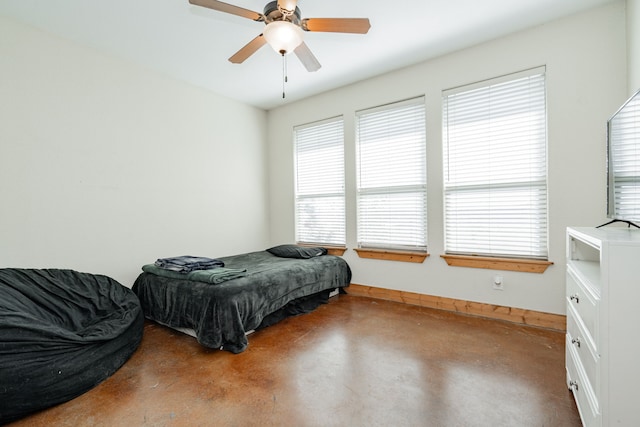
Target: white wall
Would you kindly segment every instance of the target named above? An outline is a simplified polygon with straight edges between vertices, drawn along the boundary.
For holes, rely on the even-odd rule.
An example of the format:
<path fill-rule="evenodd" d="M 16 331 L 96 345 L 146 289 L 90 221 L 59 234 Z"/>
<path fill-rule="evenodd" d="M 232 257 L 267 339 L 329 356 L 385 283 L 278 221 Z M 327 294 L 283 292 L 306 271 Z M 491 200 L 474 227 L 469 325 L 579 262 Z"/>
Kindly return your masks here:
<path fill-rule="evenodd" d="M 625 3 L 621 1 L 602 7 L 346 87 L 270 111 L 268 115 L 272 243 L 292 242 L 294 237 L 292 126 L 342 114 L 345 122 L 348 248 L 356 246 L 354 111 L 419 95 L 426 94 L 428 152 L 428 184 L 429 258 L 422 264 L 359 259 L 352 249 L 344 253 L 353 270 L 353 283 L 556 313 L 564 313 L 564 291 L 565 229 L 568 225 L 593 226 L 605 222 L 605 122 L 626 96 Z M 504 276 L 505 291 L 492 291 L 492 278 L 498 271 L 447 266 L 440 256 L 443 252 L 443 220 L 441 126 L 441 90 L 541 65 L 547 65 L 550 260 L 556 263 L 542 275 L 512 272 L 498 272 Z"/>
<path fill-rule="evenodd" d="M 266 112 L 164 77 L 143 69 L 53 37 L 0 17 L 0 267 L 68 268 L 109 275 L 130 287 L 143 265 L 161 257 L 183 255 L 220 256 L 264 248 L 268 240 L 266 169 Z"/>
<path fill-rule="evenodd" d="M 627 0 L 627 45 L 628 67 L 628 88 L 629 96 L 640 89 L 640 0 Z"/>

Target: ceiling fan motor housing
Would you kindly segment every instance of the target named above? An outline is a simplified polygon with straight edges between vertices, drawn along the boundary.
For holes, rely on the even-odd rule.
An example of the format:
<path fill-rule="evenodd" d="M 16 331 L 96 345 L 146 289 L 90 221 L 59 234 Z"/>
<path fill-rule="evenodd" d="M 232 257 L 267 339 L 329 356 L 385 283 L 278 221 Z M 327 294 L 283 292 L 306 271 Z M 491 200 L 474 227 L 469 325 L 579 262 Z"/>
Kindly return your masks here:
<path fill-rule="evenodd" d="M 289 15 L 285 15 L 278 7 L 277 1 L 270 1 L 264 8 L 263 14 L 265 18 L 265 23 L 267 24 L 271 22 L 278 21 L 288 21 L 296 25 L 300 26 L 301 22 L 301 13 L 300 9 L 296 5 L 295 11 Z"/>

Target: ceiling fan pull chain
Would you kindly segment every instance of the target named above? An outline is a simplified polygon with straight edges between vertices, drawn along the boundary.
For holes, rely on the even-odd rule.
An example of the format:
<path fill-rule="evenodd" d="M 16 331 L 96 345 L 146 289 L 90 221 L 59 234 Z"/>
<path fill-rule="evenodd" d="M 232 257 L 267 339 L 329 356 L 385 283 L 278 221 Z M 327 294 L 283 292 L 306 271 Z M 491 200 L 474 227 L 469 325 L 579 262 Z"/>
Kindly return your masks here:
<path fill-rule="evenodd" d="M 283 100 L 285 97 L 285 82 L 286 84 L 288 80 L 287 73 L 287 64 L 286 57 L 284 51 L 282 51 L 281 54 L 282 56 L 282 60 L 283 68 L 282 68 L 283 76 L 282 91 L 283 89 L 282 95 Z"/>

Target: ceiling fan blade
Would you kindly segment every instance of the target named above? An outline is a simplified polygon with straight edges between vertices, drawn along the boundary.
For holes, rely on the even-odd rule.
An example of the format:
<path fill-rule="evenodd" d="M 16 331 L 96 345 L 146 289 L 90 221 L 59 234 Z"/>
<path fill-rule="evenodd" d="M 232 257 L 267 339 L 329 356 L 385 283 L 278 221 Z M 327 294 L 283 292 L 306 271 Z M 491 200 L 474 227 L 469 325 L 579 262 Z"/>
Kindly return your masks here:
<path fill-rule="evenodd" d="M 309 72 L 314 72 L 320 69 L 321 65 L 306 44 L 303 42 L 293 51 L 305 67 Z"/>
<path fill-rule="evenodd" d="M 215 0 L 188 0 L 191 4 L 204 7 L 223 12 L 239 16 L 257 21 L 264 21 L 264 16 L 260 13 L 222 2 Z"/>
<path fill-rule="evenodd" d="M 259 49 L 267 43 L 263 35 L 264 34 L 260 34 L 242 48 L 232 56 L 229 59 L 230 62 L 238 64 L 243 62 L 252 55 Z"/>
<path fill-rule="evenodd" d="M 278 9 L 285 11 L 291 14 L 295 12 L 297 5 L 297 0 L 277 0 L 277 5 Z"/>
<path fill-rule="evenodd" d="M 302 20 L 301 25 L 304 31 L 327 32 L 354 33 L 363 34 L 367 33 L 371 26 L 368 18 L 308 18 Z"/>

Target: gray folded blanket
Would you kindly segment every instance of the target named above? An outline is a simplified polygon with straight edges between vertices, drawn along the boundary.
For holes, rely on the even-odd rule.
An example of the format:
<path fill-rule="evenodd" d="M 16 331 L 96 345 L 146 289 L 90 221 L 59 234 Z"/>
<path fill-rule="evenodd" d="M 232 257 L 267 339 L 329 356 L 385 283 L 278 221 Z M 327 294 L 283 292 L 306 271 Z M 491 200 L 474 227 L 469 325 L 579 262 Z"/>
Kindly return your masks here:
<path fill-rule="evenodd" d="M 224 263 L 222 261 L 205 257 L 199 257 L 186 255 L 182 256 L 167 258 L 161 258 L 156 261 L 154 265 L 163 269 L 177 272 L 185 274 L 197 270 L 206 270 L 220 267 L 224 267 Z"/>
<path fill-rule="evenodd" d="M 142 267 L 142 270 L 147 273 L 154 274 L 158 276 L 174 279 L 188 280 L 214 284 L 222 283 L 226 281 L 245 276 L 247 269 L 239 269 L 220 267 L 204 270 L 197 270 L 187 273 L 180 273 L 162 268 L 152 264 L 147 264 Z"/>

